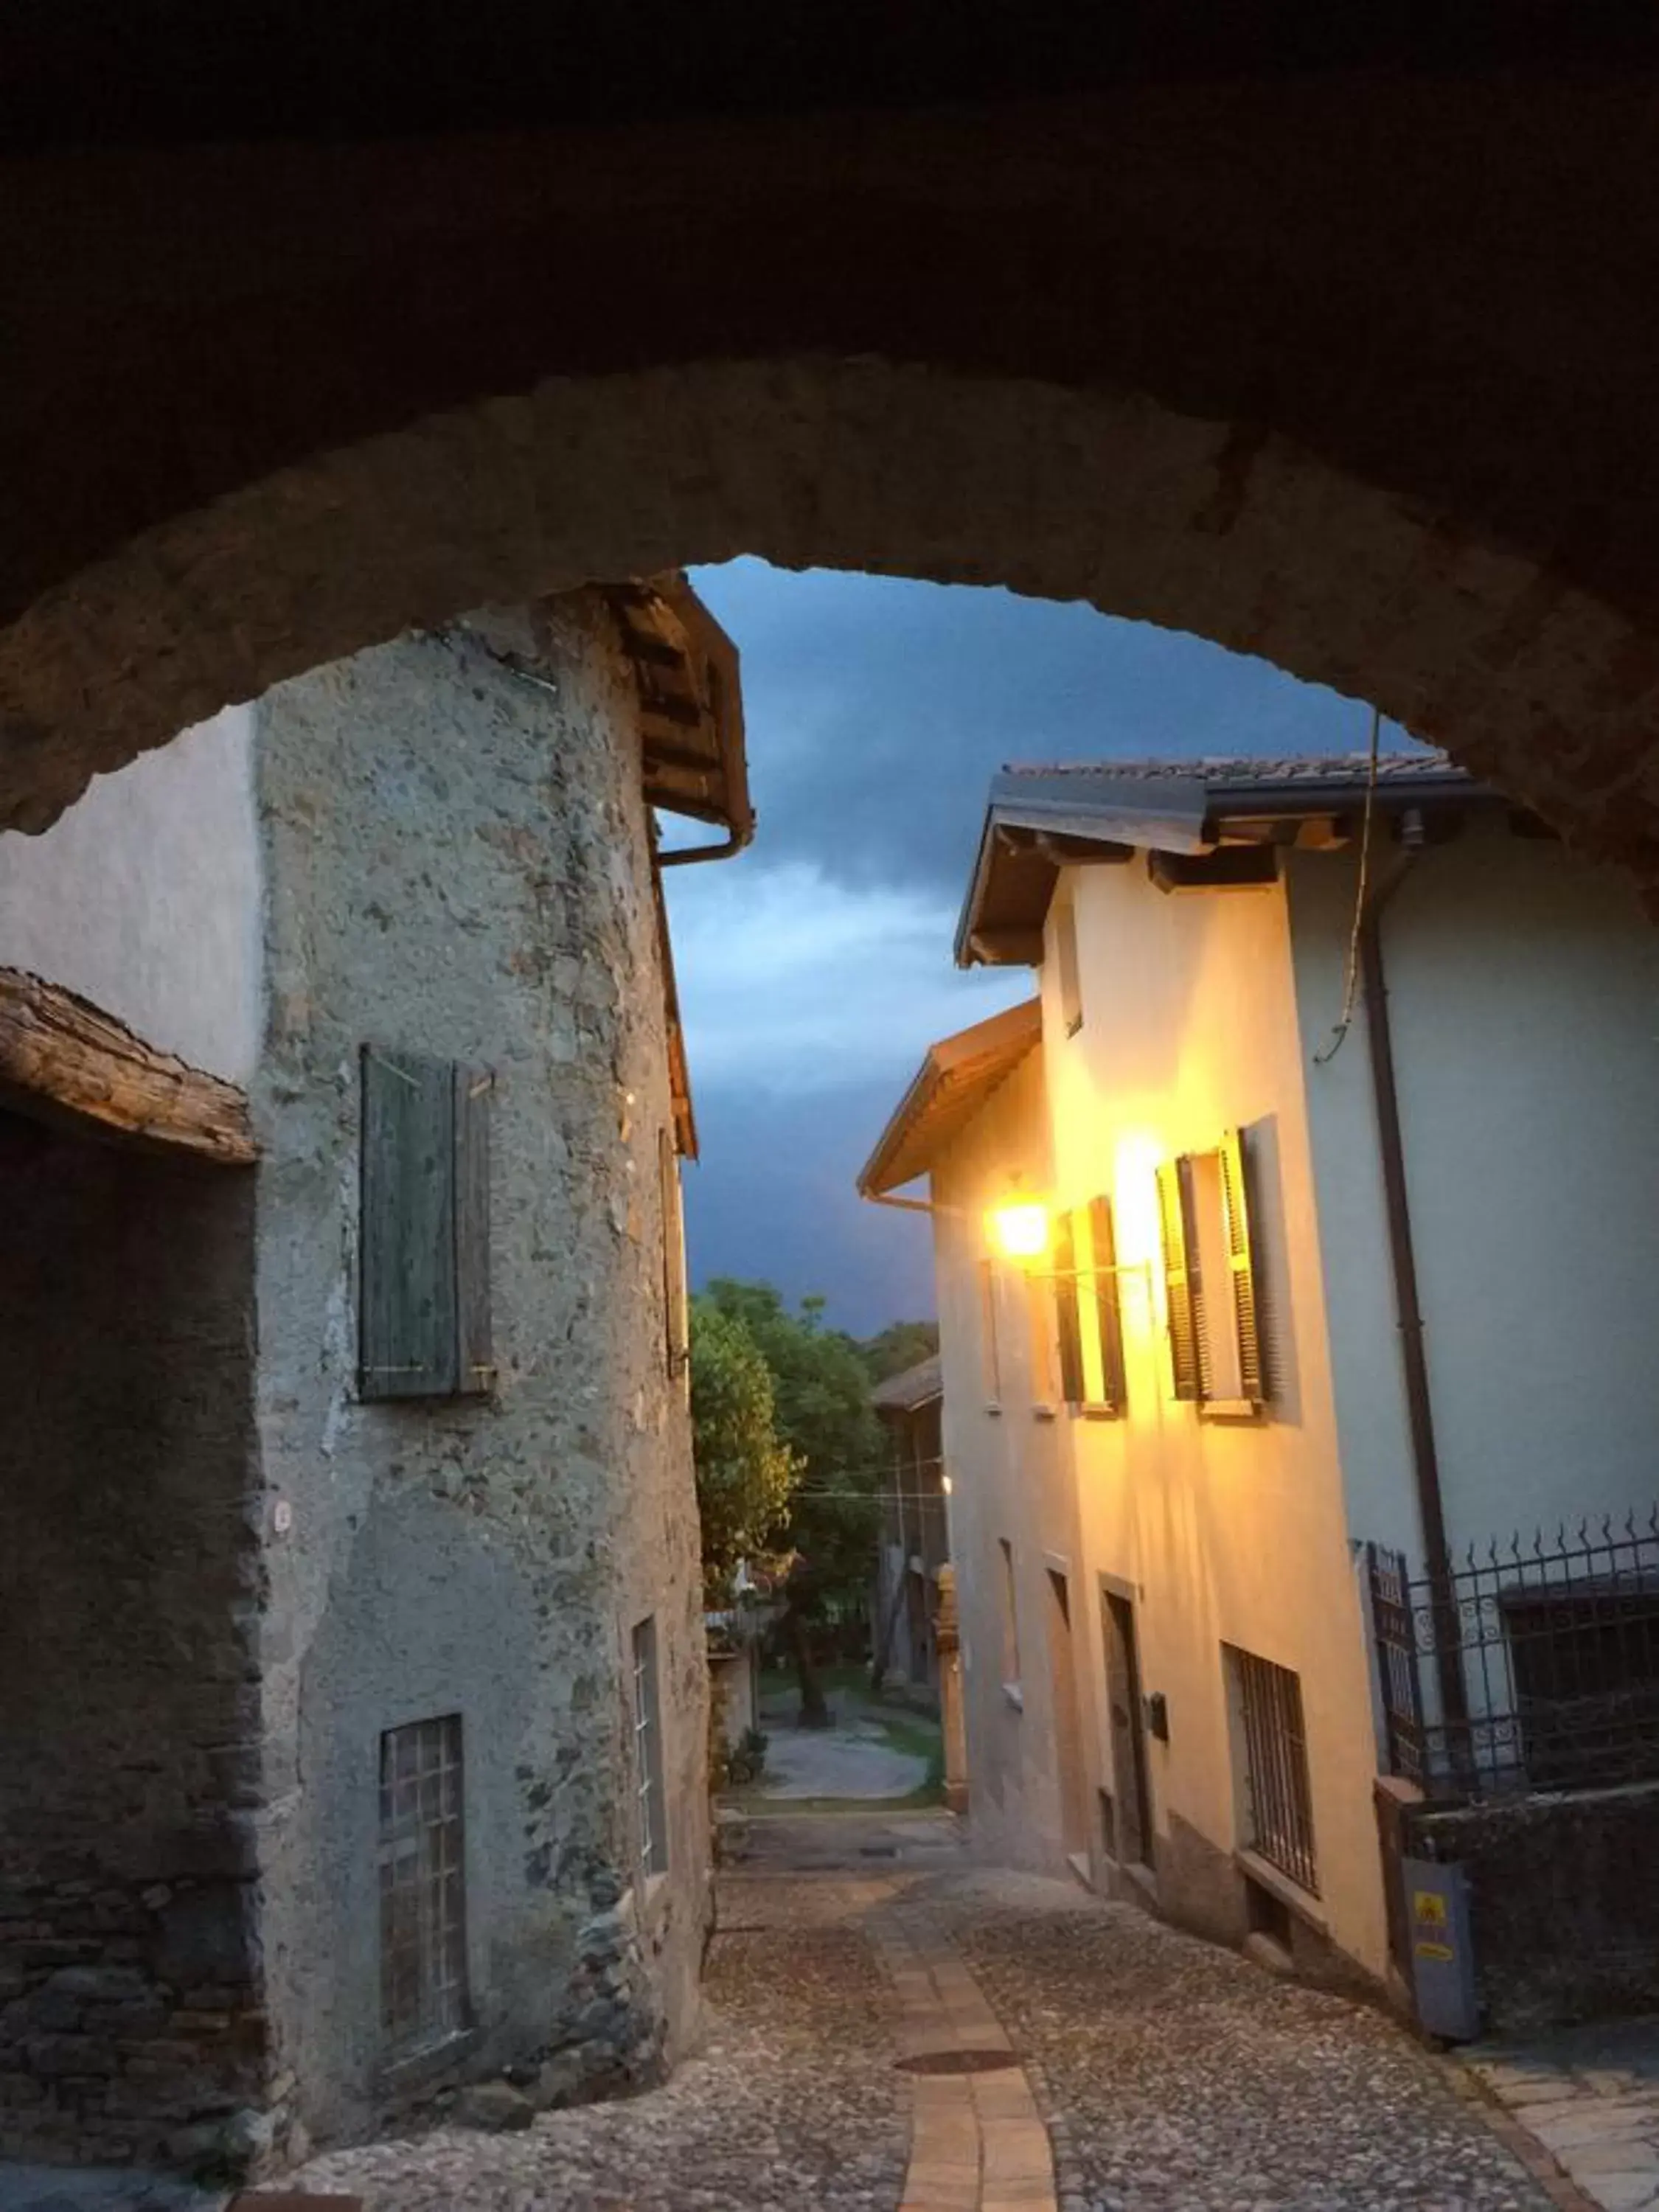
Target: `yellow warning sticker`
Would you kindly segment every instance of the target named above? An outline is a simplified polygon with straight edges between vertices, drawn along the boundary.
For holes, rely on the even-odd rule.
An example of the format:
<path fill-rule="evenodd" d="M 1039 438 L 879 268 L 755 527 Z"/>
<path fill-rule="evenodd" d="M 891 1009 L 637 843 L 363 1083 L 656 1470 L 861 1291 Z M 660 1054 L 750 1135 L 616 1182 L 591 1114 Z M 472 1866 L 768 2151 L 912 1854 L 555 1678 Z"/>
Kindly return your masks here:
<path fill-rule="evenodd" d="M 1453 1960 L 1455 1954 L 1453 1948 L 1449 1944 L 1421 1939 L 1414 1946 L 1416 1955 L 1426 1960 L 1446 1962 Z"/>
<path fill-rule="evenodd" d="M 1447 1925 L 1447 1905 L 1445 1898 L 1438 1893 L 1418 1891 L 1413 1893 L 1413 1917 L 1419 1924 L 1438 1926 Z"/>

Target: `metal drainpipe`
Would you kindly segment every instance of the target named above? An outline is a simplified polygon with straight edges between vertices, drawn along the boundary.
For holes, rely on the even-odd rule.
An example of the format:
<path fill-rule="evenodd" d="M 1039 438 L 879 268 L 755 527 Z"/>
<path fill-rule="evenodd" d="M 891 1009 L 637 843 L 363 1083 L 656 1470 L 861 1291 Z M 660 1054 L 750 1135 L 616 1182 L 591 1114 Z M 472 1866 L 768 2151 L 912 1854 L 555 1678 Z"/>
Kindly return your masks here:
<path fill-rule="evenodd" d="M 1460 1765 L 1467 1755 L 1468 1700 L 1455 1638 L 1456 1617 L 1415 1260 L 1381 933 L 1382 916 L 1425 847 L 1423 816 L 1414 808 L 1401 818 L 1402 853 L 1395 868 L 1366 904 L 1359 931 L 1359 951 L 1378 1143 L 1417 1501 L 1426 1555 L 1431 1601 L 1436 1616 L 1435 1667 L 1443 1723 L 1454 1730 L 1454 1755 Z"/>

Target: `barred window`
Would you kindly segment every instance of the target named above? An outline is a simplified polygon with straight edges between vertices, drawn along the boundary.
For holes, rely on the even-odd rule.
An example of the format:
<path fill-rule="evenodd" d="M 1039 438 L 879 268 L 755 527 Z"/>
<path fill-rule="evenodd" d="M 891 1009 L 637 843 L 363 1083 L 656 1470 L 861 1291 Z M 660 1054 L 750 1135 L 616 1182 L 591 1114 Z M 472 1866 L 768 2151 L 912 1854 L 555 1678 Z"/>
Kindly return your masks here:
<path fill-rule="evenodd" d="M 467 2025 L 465 1896 L 462 1723 L 457 1714 L 387 1730 L 380 1740 L 380 1854 L 382 2030 L 388 2048 L 401 2054 L 441 2040 Z"/>
<path fill-rule="evenodd" d="M 639 1845 L 642 1878 L 647 1881 L 668 1869 L 668 1843 L 663 1779 L 657 1640 L 654 1617 L 648 1617 L 635 1627 L 633 1636 L 633 1671 L 635 1773 L 639 1809 Z"/>
<path fill-rule="evenodd" d="M 1311 1807 L 1311 1790 L 1300 1679 L 1297 1674 L 1237 1647 L 1224 1646 L 1233 1694 L 1236 1746 L 1243 1765 L 1247 1845 L 1315 1897 L 1319 1893 Z"/>

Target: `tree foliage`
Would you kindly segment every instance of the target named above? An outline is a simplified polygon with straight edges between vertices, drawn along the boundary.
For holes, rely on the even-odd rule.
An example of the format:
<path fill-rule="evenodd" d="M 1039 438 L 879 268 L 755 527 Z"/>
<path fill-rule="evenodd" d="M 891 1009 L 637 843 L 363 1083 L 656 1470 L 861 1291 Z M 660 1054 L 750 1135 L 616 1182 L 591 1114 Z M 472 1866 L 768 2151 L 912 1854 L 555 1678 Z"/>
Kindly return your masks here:
<path fill-rule="evenodd" d="M 859 1349 L 872 1382 L 878 1383 L 917 1365 L 938 1352 L 939 1346 L 939 1327 L 935 1322 L 899 1321 L 860 1344 Z"/>
<path fill-rule="evenodd" d="M 772 1372 L 766 1357 L 742 1318 L 705 1294 L 690 1301 L 691 1410 L 706 1598 L 712 1607 L 729 1602 L 733 1573 L 741 1562 L 762 1571 L 772 1564 L 802 1464 L 778 1431 Z"/>
<path fill-rule="evenodd" d="M 770 1370 L 778 1432 L 801 1468 L 778 1535 L 778 1547 L 793 1553 L 782 1631 L 795 1656 L 805 1719 L 825 1717 L 811 1656 L 811 1625 L 829 1612 L 862 1603 L 870 1583 L 879 1520 L 879 1494 L 885 1455 L 879 1425 L 871 1406 L 871 1376 L 854 1339 L 823 1325 L 823 1299 L 807 1298 L 793 1312 L 769 1284 L 714 1278 L 702 1296 L 728 1318 L 742 1323 Z"/>

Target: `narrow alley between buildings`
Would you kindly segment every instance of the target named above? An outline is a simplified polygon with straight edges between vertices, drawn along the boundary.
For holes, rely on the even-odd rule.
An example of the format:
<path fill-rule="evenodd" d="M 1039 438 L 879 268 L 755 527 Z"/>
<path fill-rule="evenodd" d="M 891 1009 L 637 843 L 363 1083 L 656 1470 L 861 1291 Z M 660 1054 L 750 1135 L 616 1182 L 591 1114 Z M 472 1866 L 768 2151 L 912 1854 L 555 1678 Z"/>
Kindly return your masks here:
<path fill-rule="evenodd" d="M 949 1815 L 869 1808 L 757 1820 L 738 1838 L 721 1879 L 719 1929 L 708 1954 L 707 2039 L 667 2086 L 629 2101 L 542 2115 L 501 2134 L 448 2130 L 323 2157 L 277 2187 L 358 2194 L 365 2212 L 1535 2212 L 1581 2200 L 1528 2174 L 1454 2070 L 1374 2009 L 1275 1979 L 1241 1957 L 1060 1882 L 974 1865 Z"/>

